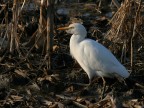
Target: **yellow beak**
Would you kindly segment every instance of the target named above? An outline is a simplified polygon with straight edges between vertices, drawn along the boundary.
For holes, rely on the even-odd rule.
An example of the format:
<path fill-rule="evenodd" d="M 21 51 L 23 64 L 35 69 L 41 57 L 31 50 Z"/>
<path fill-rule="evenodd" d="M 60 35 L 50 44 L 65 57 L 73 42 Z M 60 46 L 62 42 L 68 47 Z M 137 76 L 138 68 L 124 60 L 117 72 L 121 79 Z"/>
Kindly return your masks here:
<path fill-rule="evenodd" d="M 61 27 L 56 30 L 67 30 L 73 28 L 71 27 Z"/>

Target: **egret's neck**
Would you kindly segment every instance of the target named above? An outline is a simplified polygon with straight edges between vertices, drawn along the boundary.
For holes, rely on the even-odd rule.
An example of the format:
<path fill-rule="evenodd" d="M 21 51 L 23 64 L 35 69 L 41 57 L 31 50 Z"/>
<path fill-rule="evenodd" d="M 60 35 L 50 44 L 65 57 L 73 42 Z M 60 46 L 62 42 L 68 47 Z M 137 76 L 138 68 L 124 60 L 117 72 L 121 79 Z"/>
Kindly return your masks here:
<path fill-rule="evenodd" d="M 75 51 L 76 53 L 78 49 L 77 49 L 79 45 L 79 43 L 85 39 L 85 37 L 79 35 L 75 35 L 73 34 L 70 39 L 70 52 L 72 56 L 76 59 L 76 56 L 75 53 L 76 55 Z"/>
<path fill-rule="evenodd" d="M 70 41 L 71 42 L 69 43 L 74 45 L 78 44 L 85 39 L 86 36 L 77 35 L 73 34 L 71 37 Z"/>
<path fill-rule="evenodd" d="M 70 52 L 73 57 L 76 58 L 76 57 L 75 53 L 76 55 L 75 51 L 76 53 L 78 49 L 79 50 L 78 48 L 80 47 L 78 47 L 80 42 L 81 42 L 86 38 L 80 35 L 75 35 L 73 34 L 70 39 Z"/>

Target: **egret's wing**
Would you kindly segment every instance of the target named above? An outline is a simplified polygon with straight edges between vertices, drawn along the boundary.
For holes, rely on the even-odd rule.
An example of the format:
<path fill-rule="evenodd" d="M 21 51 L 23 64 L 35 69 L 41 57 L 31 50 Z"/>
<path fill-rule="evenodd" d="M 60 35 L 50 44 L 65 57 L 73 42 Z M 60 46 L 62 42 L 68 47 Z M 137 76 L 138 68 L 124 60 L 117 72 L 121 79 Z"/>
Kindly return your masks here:
<path fill-rule="evenodd" d="M 91 70 L 100 71 L 105 73 L 103 74 L 108 74 L 115 73 L 121 76 L 125 77 L 125 73 L 126 74 L 128 73 L 124 66 L 121 65 L 121 64 L 109 50 L 102 45 L 95 41 L 90 39 L 87 39 L 83 41 L 79 44 L 80 46 L 79 53 L 81 56 L 81 58 L 85 64 L 85 65 L 89 66 Z"/>

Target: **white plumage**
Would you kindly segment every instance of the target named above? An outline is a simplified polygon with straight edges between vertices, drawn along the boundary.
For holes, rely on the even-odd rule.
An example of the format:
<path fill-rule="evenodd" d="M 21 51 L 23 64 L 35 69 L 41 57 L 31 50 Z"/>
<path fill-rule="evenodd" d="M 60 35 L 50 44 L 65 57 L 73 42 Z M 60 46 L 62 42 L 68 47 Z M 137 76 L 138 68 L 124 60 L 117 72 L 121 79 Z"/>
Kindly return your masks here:
<path fill-rule="evenodd" d="M 88 76 L 90 81 L 94 76 L 107 77 L 112 77 L 119 76 L 125 78 L 129 77 L 129 74 L 125 67 L 120 63 L 110 51 L 101 44 L 91 39 L 86 39 L 87 32 L 84 26 L 78 23 L 74 23 L 70 25 L 67 27 L 59 28 L 59 30 L 66 30 L 66 32 L 72 34 L 70 41 L 70 52 L 71 54 L 77 61 L 87 74 Z"/>

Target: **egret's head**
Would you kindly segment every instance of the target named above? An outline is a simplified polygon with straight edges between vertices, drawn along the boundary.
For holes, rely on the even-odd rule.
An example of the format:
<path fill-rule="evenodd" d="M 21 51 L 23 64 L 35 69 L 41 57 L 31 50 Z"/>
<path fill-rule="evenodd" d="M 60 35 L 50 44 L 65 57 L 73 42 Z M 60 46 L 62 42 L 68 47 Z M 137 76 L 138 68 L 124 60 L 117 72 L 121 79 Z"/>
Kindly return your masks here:
<path fill-rule="evenodd" d="M 85 37 L 87 33 L 86 29 L 85 28 L 82 24 L 78 23 L 74 23 L 72 24 L 71 24 L 67 27 L 58 28 L 58 30 L 66 30 L 66 32 L 71 34 L 84 36 Z"/>

